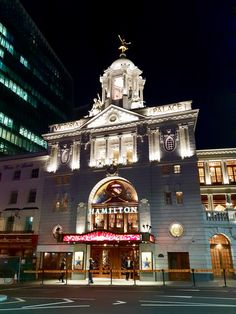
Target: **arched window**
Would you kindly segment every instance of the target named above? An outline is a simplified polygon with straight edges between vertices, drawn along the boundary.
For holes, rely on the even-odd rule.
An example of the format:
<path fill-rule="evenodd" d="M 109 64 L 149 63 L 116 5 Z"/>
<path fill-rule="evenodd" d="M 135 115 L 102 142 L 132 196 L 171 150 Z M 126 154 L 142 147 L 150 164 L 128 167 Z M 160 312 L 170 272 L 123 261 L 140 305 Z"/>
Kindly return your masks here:
<path fill-rule="evenodd" d="M 124 233 L 139 232 L 138 215 L 138 201 L 137 194 L 133 186 L 129 183 L 124 180 L 118 179 L 108 181 L 100 186 L 94 195 L 91 205 L 90 213 L 91 215 L 92 230 L 102 229 L 103 230 L 107 230 L 118 233 Z"/>

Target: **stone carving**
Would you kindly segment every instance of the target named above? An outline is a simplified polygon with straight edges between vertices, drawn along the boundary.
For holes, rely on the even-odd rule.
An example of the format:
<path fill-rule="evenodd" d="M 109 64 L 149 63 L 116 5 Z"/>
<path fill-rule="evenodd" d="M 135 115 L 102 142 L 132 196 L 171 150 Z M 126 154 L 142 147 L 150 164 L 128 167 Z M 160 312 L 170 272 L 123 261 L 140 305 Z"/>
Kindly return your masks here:
<path fill-rule="evenodd" d="M 168 152 L 173 152 L 176 148 L 176 141 L 177 137 L 176 133 L 173 133 L 171 129 L 166 129 L 165 132 L 167 134 L 162 134 L 161 137 L 161 142 L 163 145 L 164 149 Z"/>
<path fill-rule="evenodd" d="M 103 104 L 100 98 L 99 94 L 97 94 L 98 98 L 94 98 L 93 100 L 94 102 L 92 108 L 89 112 L 89 117 L 92 117 L 96 115 L 101 112 L 103 108 Z"/>
<path fill-rule="evenodd" d="M 62 164 L 67 164 L 69 162 L 71 153 L 71 146 L 70 148 L 69 144 L 64 144 L 62 148 L 60 150 L 60 159 Z"/>

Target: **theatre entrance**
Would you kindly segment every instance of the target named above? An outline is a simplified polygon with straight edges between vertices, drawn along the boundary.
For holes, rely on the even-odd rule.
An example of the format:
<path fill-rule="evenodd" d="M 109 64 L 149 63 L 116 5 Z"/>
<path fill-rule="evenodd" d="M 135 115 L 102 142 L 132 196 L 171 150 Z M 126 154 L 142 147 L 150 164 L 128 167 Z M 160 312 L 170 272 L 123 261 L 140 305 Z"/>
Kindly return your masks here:
<path fill-rule="evenodd" d="M 120 279 L 125 277 L 125 267 L 124 267 L 127 256 L 130 256 L 131 260 L 133 260 L 135 269 L 138 269 L 139 261 L 139 252 L 138 245 L 131 245 L 129 244 L 120 246 L 117 244 L 105 244 L 101 245 L 91 245 L 91 256 L 94 261 L 94 277 L 104 277 L 111 278 L 111 268 L 112 270 L 112 278 Z"/>

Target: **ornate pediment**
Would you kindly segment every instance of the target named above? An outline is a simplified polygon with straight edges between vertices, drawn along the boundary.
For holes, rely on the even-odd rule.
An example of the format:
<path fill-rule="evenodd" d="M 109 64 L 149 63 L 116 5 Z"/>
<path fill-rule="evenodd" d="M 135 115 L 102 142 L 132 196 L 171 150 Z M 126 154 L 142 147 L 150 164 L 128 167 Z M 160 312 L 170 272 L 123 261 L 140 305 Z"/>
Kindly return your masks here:
<path fill-rule="evenodd" d="M 144 116 L 133 112 L 123 108 L 118 107 L 114 105 L 111 105 L 94 117 L 83 126 L 83 128 L 93 128 L 123 124 L 129 122 L 133 122 L 145 118 Z"/>

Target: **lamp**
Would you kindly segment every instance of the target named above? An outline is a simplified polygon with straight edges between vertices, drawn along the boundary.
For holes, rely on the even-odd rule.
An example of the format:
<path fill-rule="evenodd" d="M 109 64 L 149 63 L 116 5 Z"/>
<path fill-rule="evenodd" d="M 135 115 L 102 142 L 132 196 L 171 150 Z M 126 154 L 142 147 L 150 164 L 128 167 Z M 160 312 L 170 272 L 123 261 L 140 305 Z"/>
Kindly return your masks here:
<path fill-rule="evenodd" d="M 152 229 L 151 225 L 147 224 L 146 225 L 144 224 L 142 225 L 144 232 L 151 232 L 151 227 Z"/>

